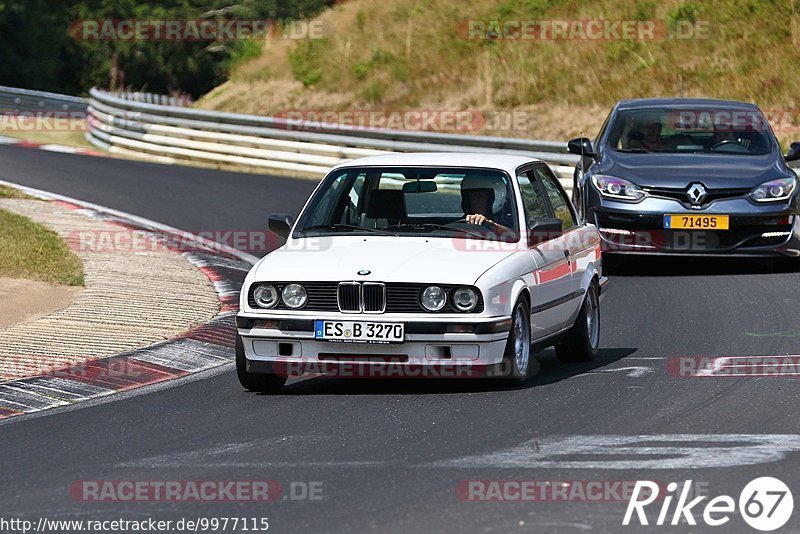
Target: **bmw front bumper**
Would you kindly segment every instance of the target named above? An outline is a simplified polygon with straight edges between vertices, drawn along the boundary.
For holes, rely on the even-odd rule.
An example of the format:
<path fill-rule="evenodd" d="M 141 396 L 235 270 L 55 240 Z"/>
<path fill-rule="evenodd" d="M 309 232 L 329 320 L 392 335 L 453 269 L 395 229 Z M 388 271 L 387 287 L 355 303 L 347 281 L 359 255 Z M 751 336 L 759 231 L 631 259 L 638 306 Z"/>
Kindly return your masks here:
<path fill-rule="evenodd" d="M 352 377 L 403 376 L 454 377 L 486 377 L 485 369 L 499 365 L 502 361 L 511 325 L 511 318 L 497 318 L 467 321 L 457 319 L 437 321 L 400 319 L 386 316 L 359 316 L 358 321 L 401 322 L 405 324 L 405 340 L 401 343 L 345 343 L 314 339 L 314 319 L 274 318 L 241 314 L 236 317 L 238 332 L 242 339 L 248 372 L 282 374 L 290 376 L 318 374 Z M 324 320 L 353 320 L 353 316 L 341 316 L 319 317 Z"/>

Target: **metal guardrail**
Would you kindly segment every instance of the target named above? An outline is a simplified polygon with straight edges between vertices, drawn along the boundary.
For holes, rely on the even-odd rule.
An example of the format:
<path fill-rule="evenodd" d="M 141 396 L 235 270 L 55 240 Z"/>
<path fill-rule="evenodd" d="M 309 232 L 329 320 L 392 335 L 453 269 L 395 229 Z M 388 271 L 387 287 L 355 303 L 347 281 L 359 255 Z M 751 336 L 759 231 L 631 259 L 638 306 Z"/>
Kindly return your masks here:
<path fill-rule="evenodd" d="M 191 106 L 193 102 L 190 95 L 184 94 L 180 96 L 176 96 L 153 93 L 145 92 L 118 91 L 111 94 L 126 100 L 155 104 L 183 107 Z"/>
<path fill-rule="evenodd" d="M 538 158 L 555 165 L 573 165 L 577 160 L 576 156 L 566 153 L 566 144 L 561 142 L 426 132 L 412 132 L 382 129 L 368 129 L 343 125 L 317 124 L 310 130 L 307 122 L 271 117 L 217 112 L 151 102 L 125 94 L 116 95 L 93 88 L 90 92 L 87 139 L 96 146 L 112 152 L 146 157 L 165 162 L 188 160 L 210 164 L 226 164 L 320 176 L 336 163 L 363 156 L 396 152 L 489 152 L 519 154 Z M 571 177 L 572 168 L 556 168 L 561 174 Z M 564 180 L 565 185 L 571 185 L 571 180 Z"/>
<path fill-rule="evenodd" d="M 324 175 L 332 165 L 358 157 L 397 152 L 489 152 L 517 154 L 538 158 L 555 165 L 566 188 L 571 186 L 572 166 L 578 158 L 566 152 L 563 142 L 440 133 L 358 128 L 354 126 L 319 123 L 310 128 L 308 122 L 280 118 L 209 111 L 189 107 L 189 99 L 143 92 L 125 92 L 111 93 L 92 88 L 89 99 L 49 92 L 0 86 L 0 109 L 15 112 L 62 112 L 87 114 L 87 139 L 94 145 L 109 152 L 145 158 L 166 163 L 190 161 L 216 165 L 230 165 L 315 176 Z"/>
<path fill-rule="evenodd" d="M 66 95 L 48 92 L 0 86 L 0 110 L 7 110 L 19 112 L 41 112 L 52 111 L 80 113 L 86 111 L 89 103 L 87 99 Z"/>

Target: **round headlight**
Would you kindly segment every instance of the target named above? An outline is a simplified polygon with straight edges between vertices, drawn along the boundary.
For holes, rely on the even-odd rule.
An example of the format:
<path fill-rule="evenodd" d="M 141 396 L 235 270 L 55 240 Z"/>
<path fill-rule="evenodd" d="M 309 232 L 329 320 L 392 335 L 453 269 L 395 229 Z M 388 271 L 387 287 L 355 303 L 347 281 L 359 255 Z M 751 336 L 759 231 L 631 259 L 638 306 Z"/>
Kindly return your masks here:
<path fill-rule="evenodd" d="M 434 312 L 440 310 L 445 306 L 447 298 L 446 292 L 441 288 L 437 286 L 429 286 L 422 291 L 421 298 L 421 303 L 426 310 Z"/>
<path fill-rule="evenodd" d="M 307 293 L 304 287 L 299 284 L 289 284 L 282 288 L 282 299 L 286 306 L 293 309 L 297 309 L 303 307 L 307 301 Z"/>
<path fill-rule="evenodd" d="M 278 292 L 275 286 L 268 284 L 262 284 L 255 287 L 253 294 L 253 299 L 258 306 L 264 308 L 272 308 L 278 303 L 279 297 Z"/>
<path fill-rule="evenodd" d="M 474 310 L 478 303 L 477 293 L 472 288 L 457 288 L 453 294 L 453 304 L 455 308 L 462 312 L 468 312 Z"/>

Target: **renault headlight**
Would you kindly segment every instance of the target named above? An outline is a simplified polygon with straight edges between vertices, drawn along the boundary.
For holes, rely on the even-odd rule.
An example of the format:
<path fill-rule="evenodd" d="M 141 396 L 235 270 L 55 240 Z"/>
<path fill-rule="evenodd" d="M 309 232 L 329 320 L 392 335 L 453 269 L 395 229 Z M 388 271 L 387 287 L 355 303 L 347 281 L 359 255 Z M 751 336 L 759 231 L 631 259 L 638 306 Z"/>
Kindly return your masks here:
<path fill-rule="evenodd" d="M 596 188 L 600 191 L 603 196 L 618 200 L 631 201 L 636 202 L 642 200 L 646 195 L 644 191 L 637 185 L 627 180 L 607 175 L 592 175 L 592 180 Z"/>
<path fill-rule="evenodd" d="M 772 202 L 781 201 L 789 199 L 796 189 L 796 180 L 793 176 L 769 181 L 761 184 L 752 190 L 749 195 L 755 202 Z"/>

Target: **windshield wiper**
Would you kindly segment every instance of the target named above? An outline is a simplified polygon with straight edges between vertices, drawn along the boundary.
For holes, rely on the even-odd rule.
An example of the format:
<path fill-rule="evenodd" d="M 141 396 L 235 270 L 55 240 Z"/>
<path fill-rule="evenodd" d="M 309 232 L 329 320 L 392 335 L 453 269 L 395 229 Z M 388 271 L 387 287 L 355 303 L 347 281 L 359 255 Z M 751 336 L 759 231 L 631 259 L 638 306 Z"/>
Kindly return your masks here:
<path fill-rule="evenodd" d="M 363 231 L 370 233 L 373 233 L 381 235 L 388 235 L 397 236 L 397 234 L 393 232 L 385 230 L 354 225 L 337 223 L 338 224 L 323 224 L 307 227 L 301 230 L 302 233 L 312 230 L 337 230 L 342 229 L 346 230 Z"/>
<path fill-rule="evenodd" d="M 486 237 L 478 233 L 463 228 L 435 223 L 411 223 L 409 224 L 394 225 L 393 228 L 402 229 L 410 228 L 411 229 L 418 229 L 422 230 L 426 229 L 435 230 L 444 230 L 460 232 L 470 236 L 482 239 Z"/>
<path fill-rule="evenodd" d="M 615 148 L 614 150 L 618 152 L 635 153 L 650 153 L 650 151 L 642 148 Z"/>

